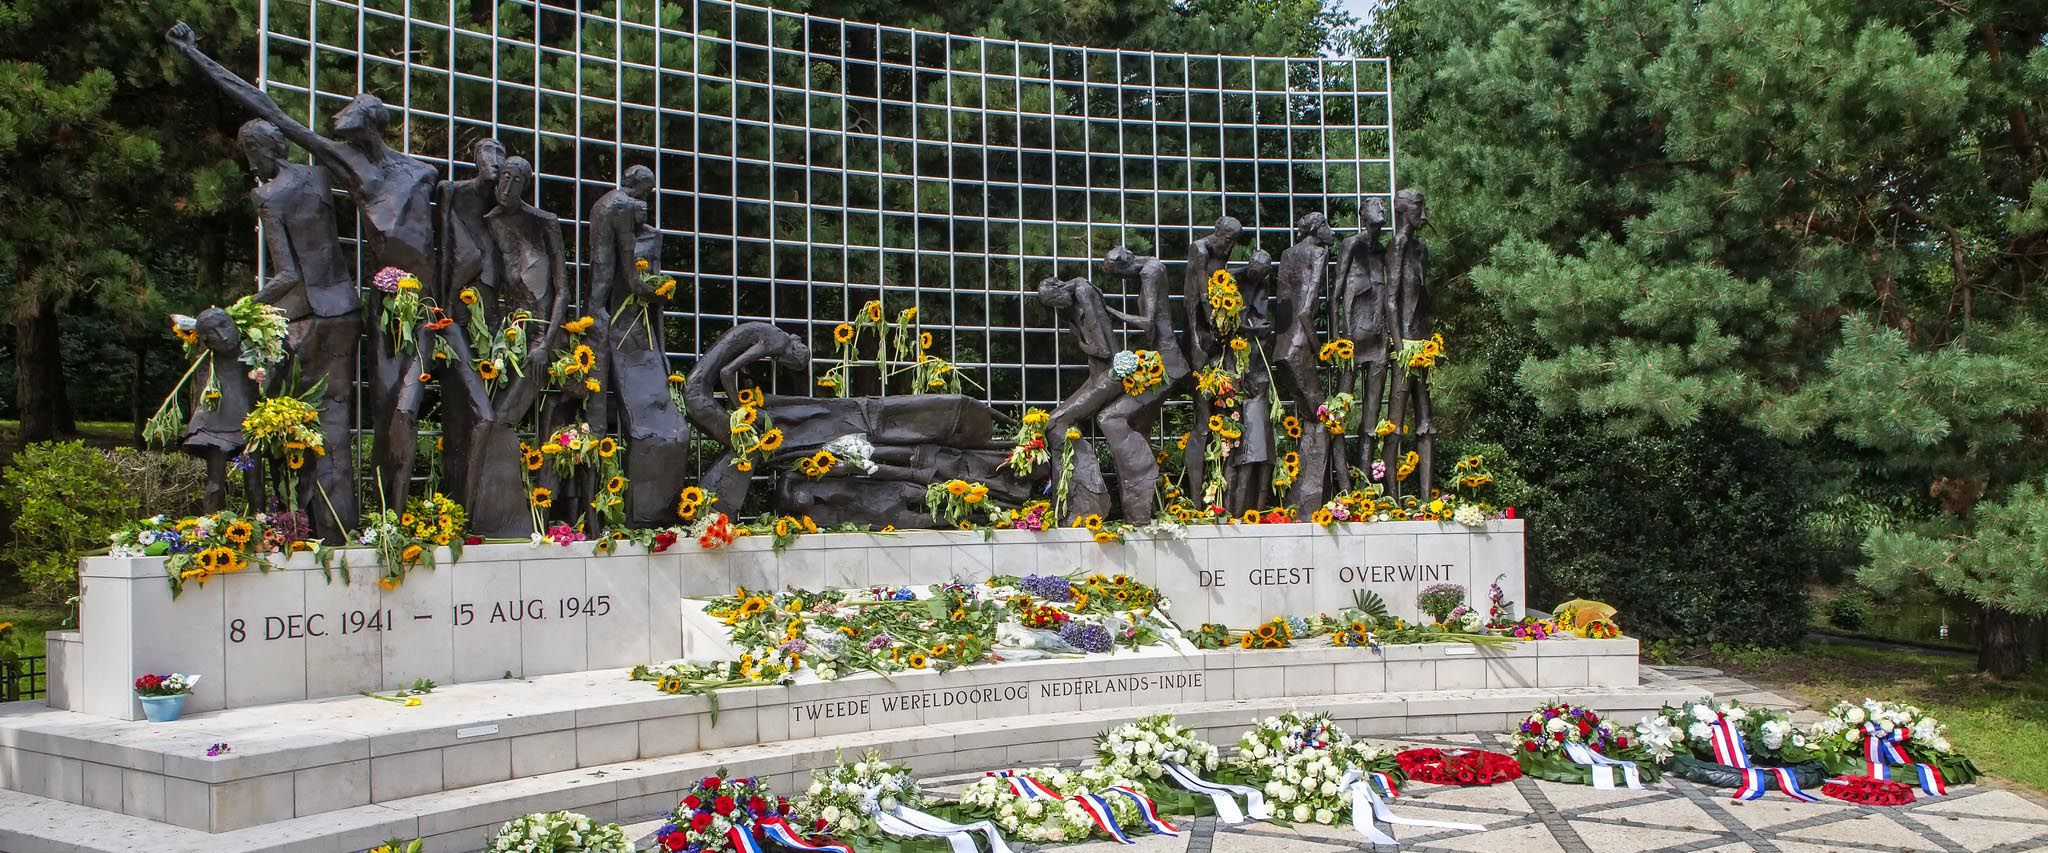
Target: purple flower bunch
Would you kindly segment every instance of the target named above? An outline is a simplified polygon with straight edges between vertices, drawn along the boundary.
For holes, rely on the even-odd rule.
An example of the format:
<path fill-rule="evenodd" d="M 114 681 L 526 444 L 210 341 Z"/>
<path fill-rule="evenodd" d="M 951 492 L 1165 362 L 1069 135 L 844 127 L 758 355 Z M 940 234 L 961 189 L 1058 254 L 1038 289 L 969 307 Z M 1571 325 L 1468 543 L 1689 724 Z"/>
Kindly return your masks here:
<path fill-rule="evenodd" d="M 1032 574 L 1021 579 L 1017 585 L 1020 590 L 1041 600 L 1052 602 L 1069 602 L 1073 600 L 1071 581 L 1063 577 Z"/>
<path fill-rule="evenodd" d="M 1100 653 L 1109 651 L 1113 646 L 1113 639 L 1108 630 L 1093 622 L 1076 620 L 1067 622 L 1059 631 L 1062 639 L 1079 649 L 1091 653 Z"/>

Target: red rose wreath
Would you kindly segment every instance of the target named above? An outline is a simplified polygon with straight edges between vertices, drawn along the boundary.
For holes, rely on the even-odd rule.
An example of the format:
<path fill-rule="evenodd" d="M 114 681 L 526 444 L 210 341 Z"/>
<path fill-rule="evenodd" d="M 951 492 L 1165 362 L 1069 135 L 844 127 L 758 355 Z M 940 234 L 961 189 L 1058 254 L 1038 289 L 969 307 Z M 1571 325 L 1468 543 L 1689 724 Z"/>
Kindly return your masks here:
<path fill-rule="evenodd" d="M 1419 748 L 1396 753 L 1395 759 L 1410 780 L 1442 785 L 1468 786 L 1496 784 L 1515 780 L 1523 775 L 1520 765 L 1508 755 L 1480 750 L 1459 749 L 1448 751 L 1432 748 Z"/>
<path fill-rule="evenodd" d="M 1844 776 L 1831 779 L 1824 783 L 1822 791 L 1827 796 L 1850 803 L 1878 806 L 1901 806 L 1915 802 L 1915 795 L 1912 787 L 1900 782 L 1865 776 Z"/>

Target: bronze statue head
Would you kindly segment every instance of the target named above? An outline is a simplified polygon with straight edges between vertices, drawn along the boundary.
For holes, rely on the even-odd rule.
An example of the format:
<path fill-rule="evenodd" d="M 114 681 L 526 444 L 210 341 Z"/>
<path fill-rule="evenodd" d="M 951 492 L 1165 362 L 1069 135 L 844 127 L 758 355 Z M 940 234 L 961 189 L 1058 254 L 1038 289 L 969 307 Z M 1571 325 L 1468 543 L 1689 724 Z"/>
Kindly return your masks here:
<path fill-rule="evenodd" d="M 1396 231 L 1404 233 L 1412 233 L 1413 229 L 1427 223 L 1427 215 L 1423 193 L 1415 189 L 1403 189 L 1394 195 L 1394 211 L 1396 215 Z"/>
<path fill-rule="evenodd" d="M 1363 227 L 1369 231 L 1377 231 L 1385 227 L 1387 219 L 1386 208 L 1384 200 L 1376 195 L 1366 199 L 1362 213 Z"/>
<path fill-rule="evenodd" d="M 363 93 L 357 95 L 350 103 L 332 116 L 332 128 L 337 135 L 352 142 L 381 141 L 389 120 L 389 110 L 381 99 L 371 94 Z"/>
<path fill-rule="evenodd" d="M 471 147 L 471 159 L 476 169 L 476 179 L 484 183 L 495 184 L 506 160 L 506 149 L 496 138 L 486 137 L 476 140 Z"/>
<path fill-rule="evenodd" d="M 533 171 L 531 163 L 523 157 L 512 157 L 505 160 L 500 170 L 495 188 L 495 197 L 498 207 L 510 210 L 523 206 Z"/>
<path fill-rule="evenodd" d="M 812 351 L 799 335 L 784 333 L 788 335 L 788 345 L 777 352 L 774 358 L 777 365 L 793 370 L 800 370 L 808 366 L 812 358 Z"/>
<path fill-rule="evenodd" d="M 269 179 L 277 175 L 281 164 L 286 161 L 288 154 L 287 142 L 279 129 L 271 122 L 261 119 L 254 119 L 243 124 L 237 134 L 237 141 L 252 171 L 260 178 Z"/>
<path fill-rule="evenodd" d="M 1239 219 L 1225 215 L 1216 220 L 1212 237 L 1224 248 L 1234 246 L 1241 236 L 1243 227 Z"/>
<path fill-rule="evenodd" d="M 1334 242 L 1335 236 L 1328 223 L 1327 216 L 1321 212 L 1311 212 L 1301 217 L 1297 222 L 1295 232 L 1297 241 L 1312 239 L 1319 244 L 1328 245 Z"/>
<path fill-rule="evenodd" d="M 1139 270 L 1140 258 L 1126 246 L 1117 246 L 1110 250 L 1106 255 L 1103 261 L 1104 270 L 1112 275 L 1123 276 L 1133 275 Z"/>
<path fill-rule="evenodd" d="M 636 199 L 645 200 L 650 194 L 654 184 L 654 176 L 651 169 L 643 165 L 634 165 L 626 170 L 621 179 L 620 188 L 629 196 Z"/>
<path fill-rule="evenodd" d="M 208 349 L 217 352 L 229 352 L 239 348 L 240 338 L 239 332 L 233 320 L 224 309 L 217 307 L 210 307 L 198 315 L 195 328 L 199 341 Z"/>
<path fill-rule="evenodd" d="M 1058 311 L 1070 307 L 1074 300 L 1074 283 L 1070 281 L 1063 281 L 1055 277 L 1049 276 L 1038 282 L 1036 294 L 1039 302 Z"/>

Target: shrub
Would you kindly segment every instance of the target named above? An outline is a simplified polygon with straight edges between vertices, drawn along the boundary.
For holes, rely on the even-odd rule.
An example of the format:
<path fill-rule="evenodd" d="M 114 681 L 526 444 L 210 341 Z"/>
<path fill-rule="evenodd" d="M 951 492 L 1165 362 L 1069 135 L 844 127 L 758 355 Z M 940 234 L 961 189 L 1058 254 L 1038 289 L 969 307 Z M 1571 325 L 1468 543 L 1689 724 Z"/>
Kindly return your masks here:
<path fill-rule="evenodd" d="M 127 514 L 134 519 L 161 514 L 176 518 L 197 514 L 202 510 L 206 483 L 205 462 L 182 452 L 114 448 L 101 451 L 116 468 L 130 502 Z M 231 486 L 239 486 L 239 481 L 231 474 Z"/>
<path fill-rule="evenodd" d="M 85 552 L 105 547 L 107 534 L 127 520 L 133 508 L 132 497 L 109 456 L 85 446 L 81 441 L 33 443 L 17 454 L 0 479 L 0 501 L 13 513 L 13 542 L 4 550 L 7 561 L 16 567 L 32 595 L 48 600 L 61 600 L 75 594 L 77 565 Z"/>
<path fill-rule="evenodd" d="M 1519 350 L 1512 336 L 1482 337 L 1496 342 L 1492 368 L 1475 368 L 1437 410 L 1458 419 L 1446 431 L 1469 441 L 1499 443 L 1515 469 L 1513 502 L 1528 521 L 1527 554 L 1531 610 L 1582 596 L 1619 607 L 1618 625 L 1644 639 L 1676 637 L 1702 642 L 1781 646 L 1798 643 L 1808 626 L 1807 581 L 1826 556 L 1804 523 L 1821 481 L 1804 455 L 1750 428 L 1709 416 L 1687 427 L 1625 434 L 1592 417 L 1545 415 L 1515 381 Z"/>
<path fill-rule="evenodd" d="M 1832 627 L 1851 632 L 1859 632 L 1864 630 L 1870 622 L 1872 603 L 1869 596 L 1860 591 L 1852 590 L 1837 595 L 1827 601 L 1823 609 L 1826 620 Z"/>

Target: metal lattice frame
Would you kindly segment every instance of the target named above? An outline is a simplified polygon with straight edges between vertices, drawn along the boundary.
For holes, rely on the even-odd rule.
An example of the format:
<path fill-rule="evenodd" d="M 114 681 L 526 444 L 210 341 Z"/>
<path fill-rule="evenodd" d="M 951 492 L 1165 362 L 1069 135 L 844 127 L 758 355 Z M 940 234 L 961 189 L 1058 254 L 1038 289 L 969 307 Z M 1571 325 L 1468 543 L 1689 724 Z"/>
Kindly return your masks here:
<path fill-rule="evenodd" d="M 1089 274 L 1113 299 L 1126 288 L 1098 273 L 1097 258 L 1119 242 L 1176 264 L 1217 215 L 1238 216 L 1257 245 L 1278 256 L 1299 213 L 1323 209 L 1340 228 L 1353 225 L 1365 196 L 1387 196 L 1394 184 L 1390 75 L 1386 59 L 1223 57 L 1078 48 L 939 34 L 810 16 L 715 0 L 620 0 L 616 18 L 579 11 L 572 0 L 512 0 L 474 5 L 443 0 L 264 0 L 260 8 L 260 85 L 315 129 L 360 89 L 378 94 L 402 117 L 402 150 L 462 176 L 470 142 L 491 135 L 535 164 L 536 203 L 561 217 L 575 258 L 581 256 L 586 211 L 629 165 L 648 164 L 658 177 L 654 219 L 667 235 L 663 265 L 685 284 L 668 317 L 677 370 L 732 323 L 758 319 L 808 331 L 817 355 L 813 378 L 832 367 L 831 327 L 879 296 L 891 312 L 915 304 L 938 349 L 995 404 L 1054 404 L 1085 369 L 1049 313 L 1026 296 L 1042 276 Z"/>

